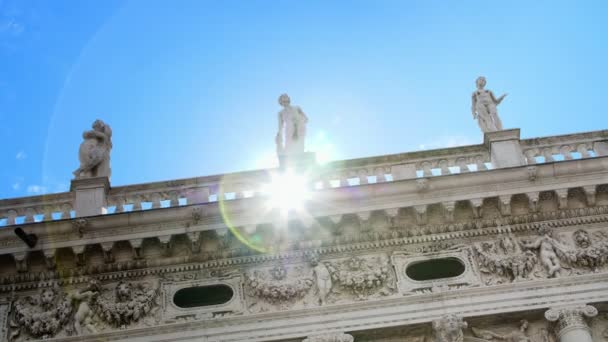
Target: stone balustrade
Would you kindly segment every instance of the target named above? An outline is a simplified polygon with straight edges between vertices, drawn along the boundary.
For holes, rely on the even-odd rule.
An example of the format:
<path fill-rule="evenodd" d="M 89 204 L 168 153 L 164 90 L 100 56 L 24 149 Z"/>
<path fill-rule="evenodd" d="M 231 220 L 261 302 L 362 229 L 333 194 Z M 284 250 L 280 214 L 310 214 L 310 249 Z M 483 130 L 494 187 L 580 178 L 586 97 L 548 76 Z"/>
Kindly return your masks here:
<path fill-rule="evenodd" d="M 68 219 L 74 217 L 73 206 L 73 194 L 69 192 L 59 193 L 46 195 L 0 200 L 0 226 L 62 219 Z"/>
<path fill-rule="evenodd" d="M 326 165 L 319 171 L 316 182 L 317 188 L 330 188 L 359 185 L 425 177 L 442 176 L 446 175 L 486 170 L 490 163 L 490 155 L 485 145 L 467 146 L 405 153 L 375 157 L 363 158 L 333 162 Z"/>
<path fill-rule="evenodd" d="M 608 130 L 549 137 L 519 140 L 519 130 L 487 133 L 485 144 L 458 147 L 338 161 L 311 169 L 312 188 L 319 190 L 414 179 L 418 179 L 419 189 L 425 189 L 427 179 L 442 176 L 488 170 L 498 167 L 517 166 L 517 156 L 512 157 L 508 163 L 492 159 L 493 155 L 504 155 L 505 151 L 518 153 L 519 145 L 528 165 L 556 161 L 604 156 L 608 154 Z M 279 170 L 269 169 L 168 181 L 116 187 L 111 187 L 107 193 L 104 213 L 111 214 L 132 211 L 173 207 L 184 205 L 211 203 L 219 200 L 226 201 L 254 197 L 260 194 L 260 189 L 271 180 L 271 173 Z M 76 199 L 73 192 L 0 200 L 0 226 L 55 220 L 78 217 Z M 517 147 L 494 151 L 493 144 L 504 144 L 505 140 Z M 446 208 L 449 213 L 452 204 L 447 203 Z M 529 169 L 532 178 L 535 169 Z"/>
<path fill-rule="evenodd" d="M 539 138 L 525 139 L 520 141 L 527 163 L 531 165 L 534 164 L 573 159 L 594 157 L 608 154 L 608 130 L 597 131 Z"/>

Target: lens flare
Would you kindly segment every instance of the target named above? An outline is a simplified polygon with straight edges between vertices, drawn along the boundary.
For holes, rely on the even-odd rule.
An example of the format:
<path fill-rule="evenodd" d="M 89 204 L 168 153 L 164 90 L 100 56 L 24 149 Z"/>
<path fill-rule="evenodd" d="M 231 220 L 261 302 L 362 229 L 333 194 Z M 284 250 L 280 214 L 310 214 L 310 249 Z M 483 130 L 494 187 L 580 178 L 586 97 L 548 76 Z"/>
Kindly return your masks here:
<path fill-rule="evenodd" d="M 262 194 L 268 198 L 267 205 L 269 209 L 280 209 L 282 216 L 287 216 L 290 211 L 302 211 L 304 204 L 310 197 L 309 185 L 306 177 L 295 173 L 291 170 L 287 170 L 283 173 L 279 173 L 272 175 L 271 183 L 267 184 L 262 187 Z"/>

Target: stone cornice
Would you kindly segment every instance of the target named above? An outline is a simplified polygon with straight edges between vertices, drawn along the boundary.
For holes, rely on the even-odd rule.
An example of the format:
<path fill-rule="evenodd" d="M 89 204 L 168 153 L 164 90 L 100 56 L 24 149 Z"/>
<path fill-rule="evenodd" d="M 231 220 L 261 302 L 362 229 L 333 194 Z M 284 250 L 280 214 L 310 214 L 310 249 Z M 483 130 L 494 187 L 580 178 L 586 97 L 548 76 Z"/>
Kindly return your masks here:
<path fill-rule="evenodd" d="M 60 278 L 62 284 L 77 284 L 86 282 L 93 276 L 101 281 L 188 271 L 243 267 L 282 260 L 286 261 L 302 259 L 310 255 L 334 255 L 383 251 L 388 252 L 409 246 L 420 246 L 422 252 L 416 249 L 406 251 L 417 254 L 440 251 L 459 244 L 471 244 L 506 232 L 504 227 L 495 225 L 491 221 L 492 225 L 482 228 L 474 228 L 458 231 L 447 231 L 440 233 L 430 233 L 426 235 L 382 239 L 381 235 L 367 234 L 368 241 L 354 242 L 350 241 L 327 246 L 320 241 L 302 241 L 293 249 L 267 254 L 255 254 L 212 260 L 202 260 L 200 254 L 187 257 L 177 257 L 148 260 L 129 261 L 97 266 L 95 274 L 83 269 L 66 270 L 64 274 L 56 271 L 43 272 L 39 274 L 16 275 L 0 278 L 0 288 L 0 293 L 51 286 Z M 567 217 L 561 218 L 560 212 L 544 214 L 552 217 L 538 217 L 538 221 L 532 220 L 534 214 L 509 218 L 503 223 L 509 225 L 509 231 L 520 235 L 536 231 L 542 223 L 554 228 L 568 228 L 573 231 L 583 225 L 587 228 L 601 228 L 608 220 L 608 206 L 592 209 L 605 212 L 604 214 L 577 216 L 578 210 L 561 211 Z M 119 269 L 125 271 L 115 272 Z M 523 223 L 515 222 L 528 221 Z"/>
<path fill-rule="evenodd" d="M 425 205 L 450 201 L 459 201 L 479 198 L 547 191 L 563 188 L 565 183 L 570 188 L 608 183 L 608 157 L 577 160 L 537 165 L 537 178 L 533 181 L 529 181 L 527 167 L 522 167 L 492 170 L 482 172 L 459 174 L 430 178 L 428 191 L 418 192 L 417 180 L 406 180 L 353 187 L 321 190 L 315 192 L 315 202 L 309 203 L 308 210 L 313 217 L 321 217 L 377 210 Z M 40 239 L 39 246 L 67 246 L 82 244 L 83 239 L 92 239 L 96 242 L 124 240 L 136 232 L 144 237 L 172 234 L 179 232 L 188 232 L 221 229 L 226 228 L 219 205 L 215 202 L 200 205 L 184 206 L 87 217 L 88 226 L 82 237 L 76 233 L 70 219 L 20 225 L 27 231 L 37 233 Z M 224 213 L 230 216 L 233 226 L 241 226 L 266 224 L 275 222 L 272 213 L 263 214 L 264 198 L 252 198 L 224 202 Z M 0 254 L 4 254 L 27 251 L 27 247 L 23 246 L 14 236 L 11 230 L 0 230 Z M 194 225 L 192 222 L 192 210 L 201 207 L 201 217 Z M 355 199 L 352 195 L 353 188 L 359 192 Z M 66 243 L 58 245 L 61 240 Z"/>

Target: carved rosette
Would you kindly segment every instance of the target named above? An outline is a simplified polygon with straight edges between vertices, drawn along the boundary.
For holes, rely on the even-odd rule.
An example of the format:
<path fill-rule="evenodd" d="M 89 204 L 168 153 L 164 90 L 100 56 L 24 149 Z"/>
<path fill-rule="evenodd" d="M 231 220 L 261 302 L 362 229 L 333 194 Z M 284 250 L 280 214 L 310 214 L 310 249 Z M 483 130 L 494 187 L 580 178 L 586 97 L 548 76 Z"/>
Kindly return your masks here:
<path fill-rule="evenodd" d="M 313 336 L 308 337 L 301 342 L 354 342 L 354 338 L 352 335 L 341 333 L 334 333 L 330 334 L 326 334 Z"/>
<path fill-rule="evenodd" d="M 548 309 L 545 313 L 545 317 L 548 321 L 558 323 L 556 328 L 559 336 L 560 336 L 572 330 L 584 330 L 589 331 L 589 327 L 586 321 L 586 318 L 591 318 L 597 316 L 598 311 L 595 307 L 589 305 L 568 307 Z"/>

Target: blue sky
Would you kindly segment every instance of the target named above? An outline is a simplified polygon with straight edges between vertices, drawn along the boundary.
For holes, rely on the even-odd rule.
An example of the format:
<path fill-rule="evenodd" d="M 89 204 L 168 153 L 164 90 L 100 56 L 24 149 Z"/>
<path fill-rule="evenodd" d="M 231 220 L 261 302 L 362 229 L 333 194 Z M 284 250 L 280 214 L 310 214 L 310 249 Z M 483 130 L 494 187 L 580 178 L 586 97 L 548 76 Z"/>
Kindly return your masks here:
<path fill-rule="evenodd" d="M 506 127 L 520 127 L 524 138 L 608 128 L 605 109 L 608 43 L 608 1 L 317 1 L 205 0 L 153 1 L 58 1 L 0 0 L 0 199 L 66 190 L 78 162 L 77 153 L 82 133 L 98 117 L 113 126 L 112 185 L 120 185 L 239 171 L 272 165 L 278 96 L 285 91 L 310 116 L 308 146 L 326 159 L 351 158 L 482 142 L 482 136 L 470 113 L 470 98 L 476 76 L 486 75 L 489 88 L 497 94 L 510 93 L 498 110 Z"/>

